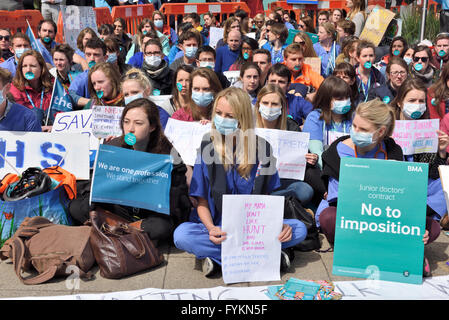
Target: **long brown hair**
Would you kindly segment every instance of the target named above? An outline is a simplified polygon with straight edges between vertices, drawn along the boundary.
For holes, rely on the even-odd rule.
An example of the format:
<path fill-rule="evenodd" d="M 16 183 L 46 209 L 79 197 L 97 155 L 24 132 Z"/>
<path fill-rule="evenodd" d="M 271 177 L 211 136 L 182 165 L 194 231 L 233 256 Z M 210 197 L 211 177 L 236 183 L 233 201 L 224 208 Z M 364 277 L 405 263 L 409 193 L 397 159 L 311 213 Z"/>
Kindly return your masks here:
<path fill-rule="evenodd" d="M 429 88 L 429 92 L 431 92 L 435 101 L 429 108 L 435 108 L 437 112 L 441 119 L 444 115 L 445 114 L 441 114 L 441 111 L 439 106 L 442 101 L 444 101 L 449 98 L 449 89 L 447 85 L 447 81 L 449 80 L 449 64 L 445 64 L 440 75 L 439 79 Z"/>
<path fill-rule="evenodd" d="M 146 151 L 150 153 L 163 154 L 170 154 L 173 146 L 172 145 L 164 134 L 160 121 L 158 108 L 151 100 L 144 98 L 139 98 L 126 105 L 122 113 L 120 124 L 123 133 L 123 126 L 125 117 L 128 111 L 132 109 L 138 108 L 142 108 L 146 115 L 148 119 L 150 126 L 154 128 L 150 135 Z M 129 147 L 124 141 L 124 136 L 122 136 L 122 146 L 127 148 Z"/>
<path fill-rule="evenodd" d="M 22 70 L 23 64 L 23 60 L 28 56 L 34 56 L 38 62 L 41 68 L 41 73 L 39 76 L 40 83 L 43 88 L 45 92 L 52 91 L 53 85 L 53 79 L 47 68 L 46 63 L 44 59 L 40 53 L 34 50 L 29 50 L 24 52 L 19 60 L 16 73 L 13 80 L 13 85 L 22 92 L 25 88 L 25 86 L 29 84 L 28 80 L 24 77 Z"/>
<path fill-rule="evenodd" d="M 192 96 L 193 79 L 198 76 L 207 79 L 209 83 L 211 91 L 214 96 L 214 100 L 218 93 L 222 90 L 222 86 L 215 72 L 209 68 L 205 68 L 201 67 L 196 69 L 191 73 L 190 78 L 189 96 Z M 190 106 L 192 114 L 194 120 L 197 121 L 201 120 L 201 115 L 200 108 L 191 99 Z M 208 115 L 208 119 L 210 119 L 212 111 L 213 103 L 213 102 L 207 107 L 209 112 Z"/>

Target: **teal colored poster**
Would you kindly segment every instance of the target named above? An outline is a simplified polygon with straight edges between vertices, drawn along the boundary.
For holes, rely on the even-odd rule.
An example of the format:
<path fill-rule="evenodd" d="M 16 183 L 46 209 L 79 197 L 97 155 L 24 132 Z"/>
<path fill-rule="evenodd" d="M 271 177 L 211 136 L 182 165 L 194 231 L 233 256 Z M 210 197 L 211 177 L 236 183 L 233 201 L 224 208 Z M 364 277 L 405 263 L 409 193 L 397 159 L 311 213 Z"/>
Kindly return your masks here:
<path fill-rule="evenodd" d="M 108 145 L 101 144 L 99 148 L 97 158 L 95 163 L 92 183 L 91 202 L 100 202 L 117 204 L 150 210 L 165 214 L 170 214 L 170 201 L 171 173 L 173 165 L 171 156 L 169 155 L 146 153 Z"/>
<path fill-rule="evenodd" d="M 425 232 L 426 207 L 428 172 L 428 164 L 421 163 L 355 158 L 346 157 L 341 159 L 339 183 L 333 268 L 333 274 L 343 276 L 418 284 L 422 283 L 424 245 L 422 240 Z"/>

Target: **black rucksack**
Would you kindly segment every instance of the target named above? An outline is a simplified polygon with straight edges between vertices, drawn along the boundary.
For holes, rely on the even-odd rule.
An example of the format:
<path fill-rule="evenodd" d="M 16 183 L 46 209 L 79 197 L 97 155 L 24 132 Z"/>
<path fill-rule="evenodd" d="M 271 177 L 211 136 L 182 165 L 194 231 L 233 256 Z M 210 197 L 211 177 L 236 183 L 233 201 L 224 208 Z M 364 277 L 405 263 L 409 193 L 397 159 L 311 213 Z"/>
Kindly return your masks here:
<path fill-rule="evenodd" d="M 321 242 L 320 242 L 318 229 L 316 226 L 314 216 L 303 207 L 300 201 L 296 197 L 290 196 L 286 196 L 284 204 L 284 219 L 296 219 L 304 223 L 307 229 L 307 235 L 304 241 L 303 241 L 294 247 L 295 250 L 304 251 L 308 251 L 317 250 L 321 248 Z"/>

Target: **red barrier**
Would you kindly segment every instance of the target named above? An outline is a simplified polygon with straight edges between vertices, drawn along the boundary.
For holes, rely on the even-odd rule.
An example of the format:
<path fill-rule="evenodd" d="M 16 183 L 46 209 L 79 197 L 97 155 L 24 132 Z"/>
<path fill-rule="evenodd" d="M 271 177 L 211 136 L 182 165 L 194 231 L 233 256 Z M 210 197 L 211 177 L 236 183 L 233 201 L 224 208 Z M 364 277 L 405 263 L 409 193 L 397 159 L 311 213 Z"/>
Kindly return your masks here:
<path fill-rule="evenodd" d="M 104 24 L 112 24 L 113 20 L 109 8 L 105 7 L 101 7 L 97 8 L 93 8 L 96 14 L 96 22 L 98 27 Z"/>
<path fill-rule="evenodd" d="M 111 17 L 113 22 L 115 18 L 119 17 L 124 19 L 126 23 L 127 27 L 127 33 L 133 34 L 133 35 L 137 33 L 137 30 L 140 23 L 144 18 L 151 18 L 154 11 L 154 7 L 153 4 L 146 4 L 142 5 L 134 5 L 116 6 L 112 8 Z"/>
<path fill-rule="evenodd" d="M 44 19 L 40 11 L 36 10 L 27 10 L 5 11 L 1 10 L 0 13 L 0 28 L 6 28 L 10 29 L 12 35 L 18 31 L 25 32 L 28 26 L 27 19 L 32 29 L 37 37 L 37 28 L 40 21 Z"/>

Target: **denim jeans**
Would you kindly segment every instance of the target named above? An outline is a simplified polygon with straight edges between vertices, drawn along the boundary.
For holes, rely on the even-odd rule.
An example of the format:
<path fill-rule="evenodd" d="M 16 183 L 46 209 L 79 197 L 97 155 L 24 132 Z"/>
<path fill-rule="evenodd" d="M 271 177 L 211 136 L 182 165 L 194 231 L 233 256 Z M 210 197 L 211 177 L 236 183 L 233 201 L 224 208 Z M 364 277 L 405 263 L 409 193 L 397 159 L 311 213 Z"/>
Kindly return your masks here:
<path fill-rule="evenodd" d="M 280 179 L 281 187 L 271 193 L 272 195 L 289 196 L 293 196 L 297 198 L 297 199 L 301 201 L 302 205 L 307 205 L 313 197 L 314 192 L 312 187 L 308 184 L 306 182 L 292 179 Z"/>

